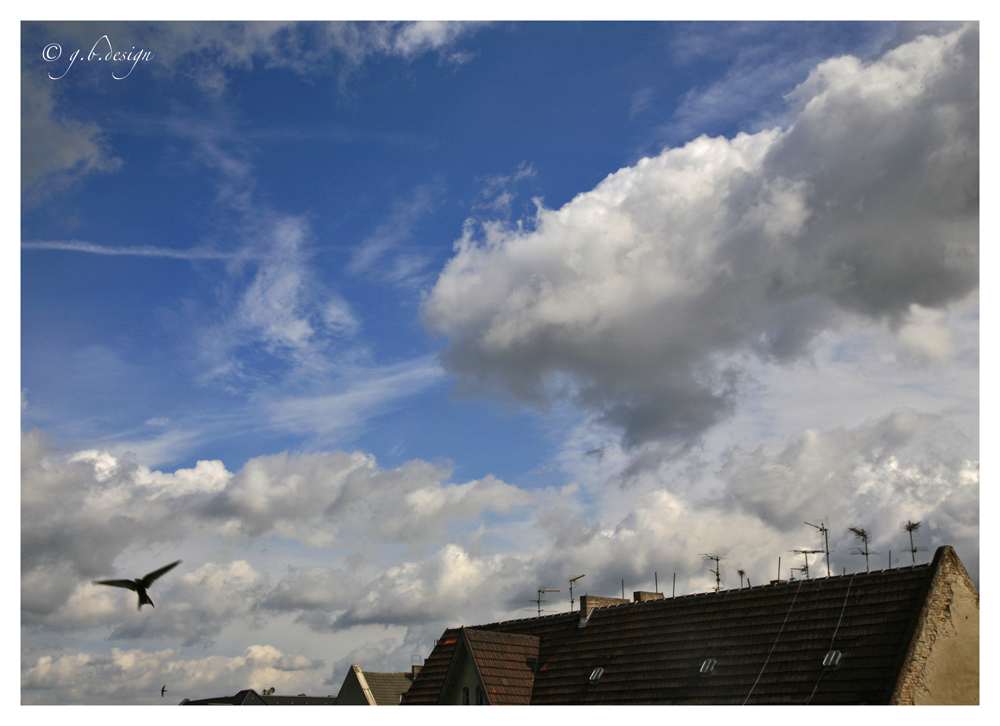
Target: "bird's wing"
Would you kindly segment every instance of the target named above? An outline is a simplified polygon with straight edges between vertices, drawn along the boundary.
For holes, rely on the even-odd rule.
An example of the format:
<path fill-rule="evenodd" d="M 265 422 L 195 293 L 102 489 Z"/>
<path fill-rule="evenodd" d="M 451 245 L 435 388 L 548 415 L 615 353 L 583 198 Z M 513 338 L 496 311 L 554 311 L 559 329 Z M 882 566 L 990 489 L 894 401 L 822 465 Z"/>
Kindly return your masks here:
<path fill-rule="evenodd" d="M 142 583 L 146 588 L 150 587 L 153 582 L 167 572 L 180 564 L 181 560 L 176 561 L 146 575 L 142 579 Z"/>
<path fill-rule="evenodd" d="M 99 580 L 97 581 L 91 581 L 95 584 L 98 584 L 119 587 L 126 588 L 135 591 L 136 589 L 136 585 L 134 581 L 128 580 Z"/>

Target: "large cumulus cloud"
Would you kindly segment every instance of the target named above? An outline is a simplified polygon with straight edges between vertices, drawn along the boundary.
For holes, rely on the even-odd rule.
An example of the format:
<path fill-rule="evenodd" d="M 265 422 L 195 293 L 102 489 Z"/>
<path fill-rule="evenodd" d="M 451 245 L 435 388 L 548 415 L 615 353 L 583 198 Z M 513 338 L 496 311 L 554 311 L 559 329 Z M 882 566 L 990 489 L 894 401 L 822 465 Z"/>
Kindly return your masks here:
<path fill-rule="evenodd" d="M 251 624 L 257 616 L 251 605 L 266 599 L 270 586 L 265 575 L 241 559 L 224 563 L 186 563 L 169 595 L 182 605 L 178 611 L 159 612 L 155 624 L 135 616 L 134 603 L 117 592 L 89 585 L 91 579 L 121 575 L 115 568 L 138 553 L 193 545 L 207 539 L 241 543 L 271 537 L 315 547 L 335 547 L 379 560 L 387 554 L 437 546 L 470 527 L 478 529 L 485 513 L 521 516 L 532 495 L 492 477 L 452 484 L 449 470 L 416 460 L 392 470 L 381 469 L 372 457 L 361 453 L 281 454 L 252 459 L 234 475 L 219 461 L 200 461 L 195 468 L 165 473 L 97 449 L 66 454 L 54 450 L 39 431 L 22 434 L 21 541 L 22 623 L 34 629 L 67 630 L 115 625 L 114 638 L 151 637 L 209 641 L 225 623 L 240 618 Z M 276 609 L 288 609 L 302 598 L 285 579 L 268 602 Z M 357 578 L 354 573 L 344 573 L 343 582 Z"/>
<path fill-rule="evenodd" d="M 752 583 L 761 584 L 775 576 L 778 558 L 783 558 L 782 577 L 803 563 L 792 550 L 818 548 L 823 543 L 807 522 L 827 524 L 834 570 L 863 570 L 864 562 L 850 553 L 858 544 L 848 527 L 864 527 L 872 533 L 871 549 L 880 553 L 871 565 L 876 569 L 902 562 L 910 542 L 899 526 L 906 521 L 922 521 L 916 544 L 926 550 L 917 557 L 924 563 L 938 545 L 954 545 L 976 582 L 979 576 L 979 464 L 968 457 L 975 449 L 948 414 L 933 415 L 902 408 L 852 427 L 804 430 L 778 445 L 763 445 L 752 451 L 730 446 L 714 466 L 701 468 L 700 485 L 686 492 L 667 487 L 668 471 L 648 471 L 631 489 L 584 491 L 571 486 L 554 493 L 537 509 L 530 527 L 535 535 L 521 547 L 502 550 L 467 548 L 451 542 L 424 559 L 407 559 L 353 590 L 348 603 L 329 592 L 325 617 L 319 618 L 315 600 L 302 600 L 296 606 L 314 614 L 309 625 L 320 631 L 334 631 L 367 624 L 419 627 L 476 623 L 531 615 L 537 587 L 562 588 L 562 594 L 548 596 L 547 612 L 569 609 L 567 578 L 586 573 L 577 593 L 618 595 L 624 578 L 626 591 L 653 588 L 658 574 L 661 592 L 676 573 L 679 594 L 708 591 L 715 584 L 700 553 L 716 553 L 724 557 L 731 573 L 725 584 L 738 587 L 737 569 L 743 569 Z M 607 453 L 611 469 L 630 466 L 629 457 Z M 325 581 L 329 573 L 313 573 L 316 582 Z"/>
<path fill-rule="evenodd" d="M 422 308 L 427 328 L 449 337 L 443 360 L 467 389 L 490 390 L 541 406 L 568 399 L 596 413 L 602 422 L 619 427 L 628 447 L 654 440 L 688 443 L 734 411 L 743 382 L 741 354 L 783 364 L 803 356 L 818 333 L 860 320 L 883 322 L 896 332 L 970 294 L 978 285 L 978 31 L 974 25 L 933 36 L 920 36 L 866 63 L 847 56 L 820 63 L 790 96 L 791 125 L 727 139 L 702 137 L 621 170 L 559 209 L 540 208 L 529 225 L 484 225 L 479 236 L 471 223 Z M 931 351 L 939 357 L 948 350 L 941 340 Z"/>

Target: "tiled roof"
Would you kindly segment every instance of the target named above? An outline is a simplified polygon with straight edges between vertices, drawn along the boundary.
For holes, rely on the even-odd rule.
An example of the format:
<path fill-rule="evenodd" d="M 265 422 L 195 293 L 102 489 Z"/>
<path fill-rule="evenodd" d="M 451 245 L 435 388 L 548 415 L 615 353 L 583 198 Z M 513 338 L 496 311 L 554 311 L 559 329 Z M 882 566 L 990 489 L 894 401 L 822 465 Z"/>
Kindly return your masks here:
<path fill-rule="evenodd" d="M 536 636 L 540 641 L 530 700 L 532 704 L 602 703 L 629 704 L 789 704 L 888 703 L 899 676 L 936 566 L 952 548 L 940 548 L 932 564 L 626 604 L 594 609 L 583 625 L 579 612 L 489 624 L 465 630 L 467 635 L 477 631 Z M 462 631 L 447 630 L 412 685 L 405 703 L 436 703 Z M 823 660 L 831 649 L 842 652 L 837 668 L 824 668 Z M 716 661 L 708 676 L 699 672 L 708 658 Z M 590 675 L 599 667 L 605 669 L 599 680 L 591 684 Z M 493 655 L 494 661 L 505 662 L 503 655 Z"/>
<path fill-rule="evenodd" d="M 531 699 L 534 671 L 538 655 L 540 639 L 536 636 L 512 634 L 483 630 L 463 629 L 464 635 L 483 684 L 489 704 L 497 705 L 528 705 Z"/>
<path fill-rule="evenodd" d="M 377 705 L 399 705 L 400 695 L 406 693 L 412 684 L 412 675 L 407 672 L 379 673 L 364 671 L 364 678 Z"/>
<path fill-rule="evenodd" d="M 437 704 L 446 679 L 461 632 L 461 628 L 446 630 L 436 643 L 431 655 L 427 658 L 402 700 L 402 704 Z"/>
<path fill-rule="evenodd" d="M 194 700 L 184 699 L 180 705 L 334 705 L 336 697 L 268 695 L 258 694 L 254 689 L 247 689 L 239 692 L 234 696 L 217 697 Z"/>
<path fill-rule="evenodd" d="M 278 695 L 261 696 L 267 705 L 335 705 L 336 699 L 334 696 L 300 696 Z"/>

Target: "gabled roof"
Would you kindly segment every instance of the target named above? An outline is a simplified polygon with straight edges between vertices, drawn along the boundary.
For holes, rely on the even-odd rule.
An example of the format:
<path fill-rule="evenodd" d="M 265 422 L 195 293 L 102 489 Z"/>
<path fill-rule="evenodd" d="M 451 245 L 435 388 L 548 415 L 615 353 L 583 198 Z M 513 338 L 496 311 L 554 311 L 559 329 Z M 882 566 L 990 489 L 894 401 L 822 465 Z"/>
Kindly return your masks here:
<path fill-rule="evenodd" d="M 402 704 L 437 704 L 442 693 L 462 629 L 447 629 L 436 643 L 433 651 L 424 663 L 407 692 L 403 697 Z"/>
<path fill-rule="evenodd" d="M 406 693 L 411 686 L 413 676 L 407 672 L 380 673 L 364 671 L 364 678 L 377 705 L 399 705 L 400 695 Z"/>
<path fill-rule="evenodd" d="M 395 672 L 385 673 L 365 671 L 358 664 L 352 664 L 346 675 L 337 698 L 338 705 L 399 705 L 401 695 L 407 692 L 411 685 L 413 677 L 409 672 Z"/>
<path fill-rule="evenodd" d="M 534 674 L 539 648 L 540 640 L 537 636 L 504 633 L 485 630 L 462 629 L 464 640 L 482 681 L 488 702 L 493 705 L 529 705 L 531 697 Z"/>
<path fill-rule="evenodd" d="M 268 705 L 261 695 L 257 694 L 252 688 L 238 692 L 233 698 L 233 705 Z"/>
<path fill-rule="evenodd" d="M 577 612 L 446 631 L 414 681 L 404 703 L 437 703 L 445 685 L 449 668 L 462 636 L 503 674 L 505 665 L 524 655 L 525 641 L 490 639 L 481 632 L 538 637 L 539 643 L 530 696 L 530 704 L 606 703 L 623 704 L 813 704 L 888 703 L 901 675 L 934 575 L 944 558 L 962 566 L 950 546 L 938 549 L 933 564 L 619 605 L 594 609 L 585 620 Z M 823 666 L 829 651 L 841 652 L 836 666 Z M 517 671 L 518 692 L 522 698 L 526 680 L 524 668 Z M 591 676 L 597 668 L 604 668 L 601 677 L 592 683 Z"/>

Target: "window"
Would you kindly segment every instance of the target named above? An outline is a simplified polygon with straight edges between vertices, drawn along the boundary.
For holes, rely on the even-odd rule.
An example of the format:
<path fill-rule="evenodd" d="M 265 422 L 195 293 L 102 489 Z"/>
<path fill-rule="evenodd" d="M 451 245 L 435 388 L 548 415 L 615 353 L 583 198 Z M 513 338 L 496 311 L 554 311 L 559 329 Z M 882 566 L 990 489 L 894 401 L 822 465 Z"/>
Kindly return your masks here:
<path fill-rule="evenodd" d="M 713 672 L 716 666 L 717 660 L 713 658 L 707 658 L 702 664 L 700 668 L 700 672 L 702 676 L 710 676 Z"/>
<path fill-rule="evenodd" d="M 470 705 L 470 693 L 468 687 L 463 687 L 462 696 L 462 705 Z"/>
<path fill-rule="evenodd" d="M 484 700 L 483 693 L 480 686 L 476 686 L 476 705 L 484 705 Z"/>
<path fill-rule="evenodd" d="M 594 684 L 598 683 L 603 675 L 604 671 L 603 667 L 596 667 L 592 672 L 589 679 L 590 684 Z"/>
<path fill-rule="evenodd" d="M 841 651 L 835 650 L 830 650 L 825 656 L 822 663 L 825 669 L 833 670 L 838 668 L 842 655 Z"/>

